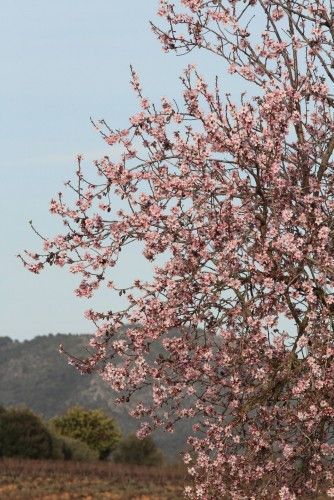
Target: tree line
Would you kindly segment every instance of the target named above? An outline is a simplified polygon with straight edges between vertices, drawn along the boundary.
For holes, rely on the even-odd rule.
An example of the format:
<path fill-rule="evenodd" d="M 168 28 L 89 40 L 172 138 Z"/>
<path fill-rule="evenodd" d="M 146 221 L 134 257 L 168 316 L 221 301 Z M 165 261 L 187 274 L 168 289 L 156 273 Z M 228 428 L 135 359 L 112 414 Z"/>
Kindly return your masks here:
<path fill-rule="evenodd" d="M 118 423 L 101 410 L 92 410 L 78 406 L 74 406 L 61 415 L 48 420 L 44 420 L 27 407 L 12 407 L 8 408 L 0 407 L 0 457 L 17 457 L 31 459 L 46 459 L 86 461 L 106 460 L 110 459 L 117 463 L 152 466 L 163 464 L 164 456 L 151 437 L 140 440 L 135 434 L 122 435 Z"/>

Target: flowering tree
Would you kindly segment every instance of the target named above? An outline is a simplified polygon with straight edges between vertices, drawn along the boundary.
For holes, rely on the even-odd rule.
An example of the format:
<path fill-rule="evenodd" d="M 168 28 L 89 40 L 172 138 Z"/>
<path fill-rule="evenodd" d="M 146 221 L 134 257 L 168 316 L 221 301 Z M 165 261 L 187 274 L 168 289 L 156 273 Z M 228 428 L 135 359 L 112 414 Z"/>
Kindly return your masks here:
<path fill-rule="evenodd" d="M 193 498 L 271 498 L 292 499 L 305 494 L 314 497 L 324 485 L 333 482 L 334 436 L 334 287 L 334 174 L 332 156 L 334 145 L 333 99 L 329 90 L 334 81 L 334 11 L 329 0 L 183 0 L 174 4 L 168 0 L 160 0 L 161 25 L 152 27 L 166 51 L 189 52 L 197 47 L 211 52 L 224 61 L 229 72 L 244 79 L 256 97 L 243 97 L 236 105 L 217 80 L 210 86 L 191 65 L 183 72 L 183 105 L 162 99 L 158 108 L 143 96 L 137 75 L 132 70 L 132 85 L 140 100 L 141 110 L 131 118 L 128 130 L 111 130 L 103 120 L 96 125 L 108 145 L 122 147 L 122 155 L 105 157 L 95 162 L 100 181 L 89 181 L 83 173 L 82 160 L 78 157 L 77 182 L 68 184 L 76 192 L 76 203 L 66 204 L 62 195 L 51 202 L 51 212 L 63 218 L 67 230 L 53 239 L 44 239 L 44 253 L 22 258 L 28 268 L 36 274 L 47 265 L 69 266 L 70 271 L 83 276 L 75 294 L 89 298 L 99 286 L 116 287 L 108 276 L 126 244 L 141 242 L 144 257 L 152 263 L 154 277 L 148 282 L 136 279 L 131 287 L 118 292 L 127 296 L 128 308 L 118 312 L 87 312 L 87 317 L 96 324 L 96 335 L 91 342 L 92 354 L 85 359 L 70 359 L 82 372 L 96 372 L 121 394 L 118 400 L 125 402 L 142 389 L 151 386 L 152 404 L 137 404 L 132 414 L 146 419 L 139 432 L 143 437 L 158 426 L 171 431 L 176 420 L 196 417 L 185 460 L 195 483 L 186 490 Z M 115 209 L 115 199 L 121 198 L 122 209 Z M 121 325 L 133 325 L 123 333 Z M 162 254 L 163 263 L 155 261 Z"/>

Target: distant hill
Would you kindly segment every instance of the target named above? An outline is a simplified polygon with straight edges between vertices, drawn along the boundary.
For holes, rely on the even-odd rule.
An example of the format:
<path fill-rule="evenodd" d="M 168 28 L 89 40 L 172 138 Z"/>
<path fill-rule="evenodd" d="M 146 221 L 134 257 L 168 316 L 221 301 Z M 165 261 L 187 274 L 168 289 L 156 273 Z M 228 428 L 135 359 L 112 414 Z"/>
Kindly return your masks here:
<path fill-rule="evenodd" d="M 80 405 L 90 408 L 101 408 L 116 419 L 124 432 L 133 432 L 138 425 L 138 421 L 129 416 L 124 406 L 116 406 L 112 400 L 112 390 L 96 375 L 82 375 L 73 367 L 68 365 L 66 357 L 58 352 L 59 345 L 63 344 L 67 352 L 76 355 L 84 354 L 84 348 L 88 343 L 89 335 L 58 334 L 54 335 L 38 336 L 31 340 L 21 342 L 12 340 L 8 337 L 0 337 L 0 405 L 6 406 L 25 405 L 47 419 L 60 414 L 73 405 Z M 190 429 L 190 423 L 180 423 L 173 434 L 158 432 L 154 434 L 154 439 L 167 456 L 175 458 L 184 447 L 186 436 Z"/>

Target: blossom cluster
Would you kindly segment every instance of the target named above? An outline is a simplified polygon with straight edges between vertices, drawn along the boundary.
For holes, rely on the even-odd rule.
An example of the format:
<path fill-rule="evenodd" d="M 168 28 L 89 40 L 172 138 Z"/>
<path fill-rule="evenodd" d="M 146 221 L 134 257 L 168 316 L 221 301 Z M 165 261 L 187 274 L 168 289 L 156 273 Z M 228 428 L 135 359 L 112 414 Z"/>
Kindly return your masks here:
<path fill-rule="evenodd" d="M 278 498 L 289 500 L 306 495 L 315 497 L 324 485 L 333 483 L 334 435 L 334 174 L 332 154 L 334 149 L 333 100 L 329 89 L 334 80 L 332 55 L 334 47 L 333 17 L 327 4 L 319 0 L 249 2 L 185 0 L 175 5 L 168 0 L 160 0 L 159 14 L 166 22 L 166 27 L 153 27 L 165 50 L 190 51 L 196 46 L 213 52 L 224 59 L 230 72 L 237 74 L 258 88 L 258 95 L 235 104 L 217 81 L 210 85 L 191 65 L 184 70 L 182 104 L 163 99 L 154 107 L 143 94 L 137 74 L 132 70 L 132 85 L 138 96 L 140 110 L 132 116 L 127 130 L 112 130 L 103 122 L 100 130 L 107 144 L 123 149 L 119 160 L 105 157 L 95 163 L 100 180 L 97 184 L 84 178 L 80 167 L 77 172 L 76 203 L 68 206 L 61 195 L 51 203 L 50 211 L 64 219 L 65 233 L 44 241 L 44 252 L 22 259 L 31 271 L 38 272 L 47 265 L 65 266 L 82 277 L 75 294 L 90 298 L 101 285 L 125 295 L 129 306 L 119 312 L 86 312 L 97 328 L 90 357 L 70 360 L 83 372 L 97 371 L 119 394 L 119 402 L 128 402 L 132 396 L 151 386 L 151 403 L 137 405 L 131 413 L 143 421 L 139 434 L 143 437 L 159 426 L 170 431 L 178 420 L 192 418 L 193 430 L 184 459 L 195 482 L 185 492 L 193 498 Z M 153 279 L 147 282 L 135 279 L 133 286 L 120 290 L 107 277 L 126 245 L 141 242 L 144 256 L 152 264 Z M 249 20 L 256 12 L 265 20 L 263 33 L 252 33 Z M 125 207 L 114 211 L 116 197 Z"/>

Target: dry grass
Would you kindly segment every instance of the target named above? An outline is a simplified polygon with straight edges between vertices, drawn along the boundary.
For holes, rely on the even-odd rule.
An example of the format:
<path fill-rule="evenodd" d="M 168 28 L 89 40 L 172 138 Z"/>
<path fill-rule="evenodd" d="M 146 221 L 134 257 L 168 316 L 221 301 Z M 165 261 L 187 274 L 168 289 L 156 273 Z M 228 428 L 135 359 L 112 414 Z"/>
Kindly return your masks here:
<path fill-rule="evenodd" d="M 90 463 L 63 461 L 6 459 L 0 459 L 0 498 L 12 499 L 47 500 L 89 499 L 132 500 L 179 500 L 183 498 L 183 488 L 187 480 L 185 469 L 181 466 L 165 466 L 159 467 L 127 466 L 109 463 Z"/>
<path fill-rule="evenodd" d="M 42 460 L 0 459 L 0 500 L 70 500 L 74 499 L 99 500 L 182 500 L 184 486 L 190 480 L 183 465 L 155 467 L 129 466 L 104 462 L 81 462 Z M 312 498 L 304 497 L 297 500 L 325 500 L 329 498 L 325 495 L 318 495 Z M 278 493 L 273 492 L 269 500 L 276 500 Z"/>

